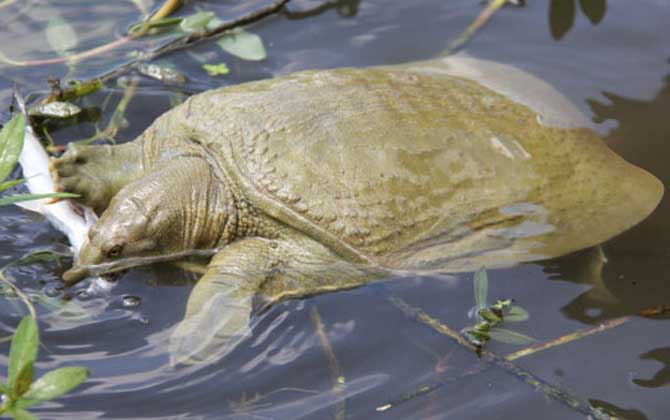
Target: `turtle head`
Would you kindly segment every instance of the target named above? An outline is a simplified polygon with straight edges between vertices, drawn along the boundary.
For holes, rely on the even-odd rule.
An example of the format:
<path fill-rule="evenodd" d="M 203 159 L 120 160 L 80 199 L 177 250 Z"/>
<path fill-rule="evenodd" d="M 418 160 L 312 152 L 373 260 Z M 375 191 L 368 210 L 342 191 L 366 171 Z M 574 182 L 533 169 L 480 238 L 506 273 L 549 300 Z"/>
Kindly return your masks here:
<path fill-rule="evenodd" d="M 116 263 L 111 270 L 106 269 L 101 272 L 116 271 L 157 261 L 176 258 L 174 254 L 190 250 L 214 248 L 225 234 L 228 218 L 235 210 L 232 200 L 222 184 L 212 175 L 210 165 L 202 158 L 191 157 L 172 160 L 169 166 L 151 173 L 124 187 L 114 196 L 98 221 L 89 231 L 88 240 L 82 247 L 74 267 L 63 274 L 65 282 L 72 284 L 91 274 L 91 266 L 107 263 Z M 136 257 L 152 257 L 137 260 Z"/>
<path fill-rule="evenodd" d="M 87 277 L 90 273 L 90 266 L 119 261 L 131 257 L 138 257 L 154 255 L 164 252 L 161 245 L 165 237 L 172 237 L 170 230 L 170 205 L 165 203 L 159 204 L 157 197 L 146 200 L 140 200 L 136 194 L 126 194 L 123 190 L 114 197 L 98 222 L 89 230 L 87 239 L 82 246 L 74 266 L 63 274 L 63 278 L 66 283 L 73 284 Z"/>

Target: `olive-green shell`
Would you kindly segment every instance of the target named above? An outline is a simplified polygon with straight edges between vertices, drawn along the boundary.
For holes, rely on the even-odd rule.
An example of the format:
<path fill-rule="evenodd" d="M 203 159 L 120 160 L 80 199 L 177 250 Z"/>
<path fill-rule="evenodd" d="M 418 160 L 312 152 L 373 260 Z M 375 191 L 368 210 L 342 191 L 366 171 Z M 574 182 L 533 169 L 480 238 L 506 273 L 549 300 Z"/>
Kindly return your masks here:
<path fill-rule="evenodd" d="M 461 270 L 483 265 L 502 265 L 560 255 L 601 242 L 639 222 L 653 210 L 662 196 L 663 187 L 654 177 L 616 156 L 590 129 L 563 129 L 541 126 L 535 112 L 470 80 L 400 67 L 302 72 L 274 79 L 243 84 L 196 95 L 166 117 L 185 123 L 192 132 L 191 138 L 211 153 L 226 176 L 254 206 L 319 240 L 352 261 L 366 261 L 397 269 L 420 270 Z"/>

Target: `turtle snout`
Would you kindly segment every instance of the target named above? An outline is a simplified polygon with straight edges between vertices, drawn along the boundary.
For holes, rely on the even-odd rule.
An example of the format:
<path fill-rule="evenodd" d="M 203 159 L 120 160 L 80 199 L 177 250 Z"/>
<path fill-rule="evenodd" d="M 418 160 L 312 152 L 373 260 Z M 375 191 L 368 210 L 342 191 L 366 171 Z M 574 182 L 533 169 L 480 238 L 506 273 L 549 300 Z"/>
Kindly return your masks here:
<path fill-rule="evenodd" d="M 66 271 L 63 275 L 63 279 L 66 284 L 71 285 L 81 281 L 89 275 L 89 266 L 98 264 L 104 261 L 104 255 L 99 248 L 88 243 L 86 243 L 82 248 L 78 258 L 72 268 Z"/>

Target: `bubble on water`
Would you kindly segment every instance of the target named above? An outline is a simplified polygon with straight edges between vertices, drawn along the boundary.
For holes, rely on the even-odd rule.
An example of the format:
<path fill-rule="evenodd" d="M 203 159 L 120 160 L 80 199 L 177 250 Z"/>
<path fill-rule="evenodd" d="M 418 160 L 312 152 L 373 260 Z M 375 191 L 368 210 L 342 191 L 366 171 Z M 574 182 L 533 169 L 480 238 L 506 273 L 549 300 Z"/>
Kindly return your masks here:
<path fill-rule="evenodd" d="M 128 296 L 124 296 L 122 300 L 122 305 L 127 308 L 131 308 L 139 306 L 141 302 L 141 298 L 137 296 L 129 295 Z"/>

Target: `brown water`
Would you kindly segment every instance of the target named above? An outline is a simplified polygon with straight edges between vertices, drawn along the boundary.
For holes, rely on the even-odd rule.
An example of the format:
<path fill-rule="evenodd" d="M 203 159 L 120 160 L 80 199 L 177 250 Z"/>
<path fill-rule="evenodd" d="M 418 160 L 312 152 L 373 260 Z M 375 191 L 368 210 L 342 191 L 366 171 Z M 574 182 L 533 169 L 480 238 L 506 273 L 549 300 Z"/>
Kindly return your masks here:
<path fill-rule="evenodd" d="M 91 367 L 92 377 L 78 391 L 34 410 L 42 419 L 219 418 L 269 419 L 324 418 L 572 419 L 586 416 L 537 392 L 504 369 L 483 364 L 474 354 L 405 315 L 388 301 L 389 291 L 458 331 L 474 322 L 467 315 L 474 304 L 471 272 L 445 278 L 390 279 L 381 284 L 278 304 L 262 316 L 251 337 L 224 359 L 210 366 L 176 370 L 166 368 L 165 343 L 171 327 L 181 319 L 190 286 L 177 284 L 183 276 L 168 266 L 157 272 L 130 272 L 108 293 L 84 294 L 85 285 L 76 286 L 68 311 L 53 311 L 47 304 L 37 303 L 43 343 L 38 372 L 73 363 Z M 548 21 L 550 2 L 535 1 L 524 8 L 506 8 L 466 47 L 469 54 L 516 65 L 554 84 L 592 118 L 610 146 L 627 159 L 653 173 L 667 185 L 670 180 L 668 158 L 670 132 L 670 4 L 667 0 L 609 1 L 603 21 L 594 26 L 577 7 L 575 25 L 570 25 L 570 1 L 565 0 Z M 269 57 L 263 62 L 244 62 L 221 52 L 211 43 L 160 59 L 188 75 L 191 82 L 175 88 L 143 77 L 125 115 L 128 124 L 115 137 L 120 141 L 131 140 L 184 93 L 278 75 L 302 69 L 396 63 L 431 57 L 445 47 L 482 9 L 476 0 L 418 0 L 412 1 L 350 0 L 298 20 L 296 15 L 271 17 L 251 28 L 265 39 Z M 599 266 L 598 251 L 593 249 L 545 262 L 490 272 L 489 300 L 512 297 L 530 313 L 530 320 L 505 326 L 541 342 L 670 301 L 670 210 L 667 198 L 645 222 L 601 246 L 608 263 Z M 670 343 L 667 320 L 633 317 L 622 326 L 514 361 L 519 367 L 585 401 L 628 419 L 666 419 L 670 410 Z M 0 8 L 0 51 L 16 60 L 54 57 L 43 33 L 47 21 L 57 14 L 68 20 L 79 34 L 78 51 L 116 39 L 139 17 L 134 2 L 28 1 Z M 129 51 L 158 41 L 148 40 L 82 62 L 70 69 L 62 65 L 0 68 L 0 99 L 4 113 L 15 83 L 26 93 L 46 93 L 46 77 L 89 78 L 125 61 Z M 57 249 L 65 240 L 43 220 L 16 208 L 0 207 L 0 265 L 39 249 Z M 79 102 L 89 110 L 77 125 L 51 125 L 53 135 L 60 144 L 94 135 L 96 121 L 104 129 L 122 95 L 124 86 L 111 82 L 106 89 Z M 14 267 L 7 272 L 21 288 L 38 299 L 59 302 L 58 266 L 51 264 Z M 237 16 L 264 3 L 260 1 L 192 2 L 182 13 L 196 9 L 215 10 L 221 18 Z M 333 373 L 312 322 L 313 310 L 319 311 L 345 383 L 333 392 Z M 14 299 L 0 299 L 0 325 L 4 336 L 11 335 L 22 314 Z M 211 62 L 226 61 L 232 73 L 211 79 L 192 56 L 193 51 Z M 503 356 L 524 347 L 492 341 L 487 349 Z M 319 0 L 291 1 L 291 11 L 306 10 L 320 5 Z M 0 345 L 0 372 L 7 366 L 8 342 Z M 436 391 L 412 397 L 416 390 L 435 384 Z M 375 409 L 390 402 L 399 403 L 381 413 Z"/>

